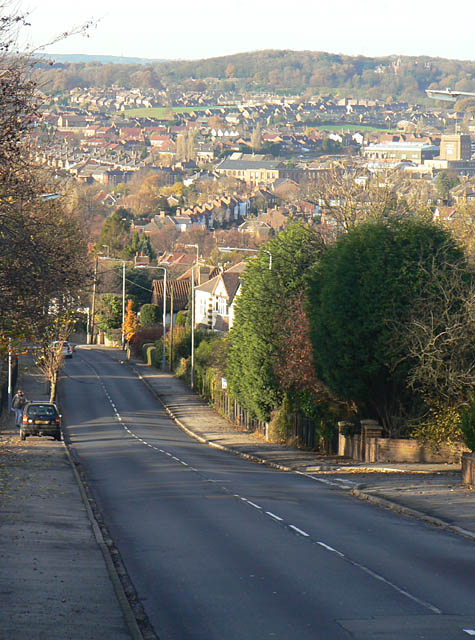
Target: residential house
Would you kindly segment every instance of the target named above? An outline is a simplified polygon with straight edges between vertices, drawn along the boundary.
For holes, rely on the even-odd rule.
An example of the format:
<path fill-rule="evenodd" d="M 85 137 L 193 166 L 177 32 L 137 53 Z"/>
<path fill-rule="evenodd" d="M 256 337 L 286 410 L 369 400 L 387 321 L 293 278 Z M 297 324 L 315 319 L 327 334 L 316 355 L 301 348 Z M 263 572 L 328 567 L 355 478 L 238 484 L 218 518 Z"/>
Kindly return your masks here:
<path fill-rule="evenodd" d="M 232 326 L 234 315 L 234 302 L 239 289 L 241 276 L 247 265 L 243 262 L 221 273 L 204 283 L 195 287 L 195 326 L 198 328 L 222 332 L 228 331 Z"/>

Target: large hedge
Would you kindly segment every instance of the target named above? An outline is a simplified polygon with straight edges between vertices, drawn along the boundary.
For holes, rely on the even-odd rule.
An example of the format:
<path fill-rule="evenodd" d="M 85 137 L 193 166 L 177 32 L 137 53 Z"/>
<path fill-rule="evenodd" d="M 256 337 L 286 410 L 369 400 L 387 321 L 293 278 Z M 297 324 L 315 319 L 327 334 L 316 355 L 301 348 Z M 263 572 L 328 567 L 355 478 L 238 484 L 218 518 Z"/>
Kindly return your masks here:
<path fill-rule="evenodd" d="M 305 275 L 322 253 L 322 243 L 319 234 L 304 225 L 293 225 L 269 242 L 256 258 L 249 259 L 243 279 L 241 292 L 237 299 L 234 323 L 229 337 L 230 343 L 227 370 L 227 376 L 230 390 L 243 406 L 259 419 L 268 421 L 271 411 L 281 405 L 282 393 L 275 365 L 279 352 L 279 325 L 296 296 L 305 287 Z M 272 254 L 272 265 L 267 252 Z"/>
<path fill-rule="evenodd" d="M 380 419 L 390 432 L 416 409 L 418 398 L 407 390 L 406 377 L 411 363 L 405 356 L 400 338 L 401 328 L 410 314 L 413 302 L 422 296 L 429 300 L 435 289 L 431 276 L 434 263 L 441 269 L 450 268 L 464 259 L 463 254 L 447 232 L 433 224 L 410 219 L 388 223 L 380 222 L 358 226 L 340 239 L 322 258 L 313 271 L 309 279 L 307 312 L 308 314 L 317 375 L 334 394 L 355 405 L 364 416 Z"/>

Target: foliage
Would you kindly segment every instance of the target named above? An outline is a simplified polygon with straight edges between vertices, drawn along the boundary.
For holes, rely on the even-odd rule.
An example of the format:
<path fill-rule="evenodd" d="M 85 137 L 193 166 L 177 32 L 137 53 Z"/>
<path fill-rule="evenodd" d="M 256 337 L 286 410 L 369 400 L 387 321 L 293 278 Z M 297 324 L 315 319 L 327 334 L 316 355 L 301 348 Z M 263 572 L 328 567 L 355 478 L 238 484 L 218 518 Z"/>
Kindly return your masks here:
<path fill-rule="evenodd" d="M 424 290 L 414 299 L 408 321 L 399 326 L 397 341 L 406 352 L 411 364 L 408 377 L 409 386 L 423 395 L 428 406 L 437 406 L 441 400 L 449 407 L 457 407 L 469 401 L 475 387 L 475 269 L 461 260 L 442 262 L 440 260 L 423 269 L 427 279 L 432 285 L 429 297 Z"/>
<path fill-rule="evenodd" d="M 456 174 L 451 174 L 447 172 L 442 171 L 438 173 L 438 174 L 435 180 L 435 186 L 438 194 L 441 199 L 447 200 L 451 189 L 459 184 L 460 180 Z"/>
<path fill-rule="evenodd" d="M 287 391 L 295 393 L 302 392 L 311 392 L 315 394 L 323 391 L 316 378 L 312 347 L 309 335 L 309 324 L 304 304 L 304 295 L 301 290 L 284 310 L 283 315 L 277 318 L 279 324 L 275 328 L 276 336 L 278 336 L 278 356 L 275 363 L 275 371 L 279 379 L 281 388 Z"/>
<path fill-rule="evenodd" d="M 64 206 L 61 198 L 47 199 L 42 195 L 57 191 L 57 185 L 50 176 L 33 163 L 33 148 L 27 134 L 33 130 L 32 124 L 38 116 L 38 106 L 41 99 L 33 75 L 36 62 L 34 56 L 19 55 L 18 32 L 28 25 L 25 15 L 16 12 L 15 4 L 7 1 L 0 4 L 0 147 L 0 296 L 2 300 L 2 313 L 0 319 L 0 347 L 11 338 L 15 341 L 26 338 L 33 339 L 43 335 L 52 318 L 57 318 L 68 309 L 77 307 L 78 290 L 85 284 L 90 267 L 87 257 L 87 247 L 77 222 Z"/>
<path fill-rule="evenodd" d="M 289 436 L 290 426 L 288 419 L 290 411 L 290 403 L 288 394 L 284 394 L 282 401 L 282 404 L 279 408 L 272 411 L 269 423 L 268 434 L 268 439 L 272 442 L 276 442 L 283 443 L 287 442 Z"/>
<path fill-rule="evenodd" d="M 109 256 L 122 256 L 126 250 L 129 243 L 130 229 L 130 220 L 124 219 L 119 210 L 108 217 L 104 223 L 99 237 L 98 244 L 100 248 L 105 247 Z M 128 257 L 126 254 L 124 257 Z"/>
<path fill-rule="evenodd" d="M 372 176 L 365 171 L 355 172 L 354 168 L 344 168 L 340 166 L 333 165 L 321 178 L 313 194 L 314 199 L 320 204 L 324 217 L 330 221 L 330 229 L 334 228 L 337 235 L 342 232 L 346 232 L 363 222 L 383 220 L 396 217 L 407 216 L 407 201 L 400 195 L 399 174 L 389 172 Z"/>
<path fill-rule="evenodd" d="M 460 412 L 460 425 L 465 443 L 472 452 L 475 452 L 475 398 L 472 397 L 469 403 L 462 408 Z"/>
<path fill-rule="evenodd" d="M 136 357 L 141 356 L 142 350 L 142 346 L 146 343 L 155 343 L 161 338 L 162 334 L 162 327 L 156 327 L 142 328 L 140 327 L 134 335 L 129 342 L 131 348 L 132 354 Z"/>
<path fill-rule="evenodd" d="M 197 387 L 201 389 L 202 393 L 206 394 L 224 374 L 228 344 L 228 340 L 227 336 L 221 337 L 216 334 L 208 333 L 203 335 L 195 352 L 195 374 Z"/>
<path fill-rule="evenodd" d="M 157 305 L 151 304 L 144 304 L 140 310 L 140 320 L 141 326 L 145 328 L 155 326 L 160 323 L 160 309 Z"/>
<path fill-rule="evenodd" d="M 426 100 L 425 89 L 449 86 L 460 90 L 475 91 L 473 61 L 448 60 L 440 58 L 404 56 L 395 61 L 393 57 L 373 57 L 353 56 L 316 51 L 262 50 L 199 60 L 158 62 L 145 67 L 139 64 L 102 64 L 98 62 L 66 63 L 52 67 L 45 63 L 41 65 L 42 80 L 48 90 L 63 91 L 76 87 L 83 88 L 93 86 L 109 87 L 116 85 L 127 88 L 143 87 L 160 89 L 164 84 L 168 86 L 192 82 L 193 86 L 220 82 L 222 91 L 232 82 L 232 87 L 250 88 L 269 91 L 312 91 L 326 95 L 337 90 L 343 95 L 350 93 L 355 96 L 377 98 L 386 100 L 389 95 L 396 100 L 419 102 Z M 162 118 L 168 117 L 168 113 L 162 112 L 157 115 Z"/>
<path fill-rule="evenodd" d="M 230 335 L 230 350 L 227 371 L 230 391 L 244 407 L 260 420 L 268 420 L 271 411 L 280 405 L 283 394 L 274 368 L 279 352 L 275 330 L 283 311 L 304 285 L 305 274 L 320 256 L 322 249 L 321 239 L 315 231 L 302 225 L 292 225 L 266 245 L 265 252 L 261 250 L 255 259 L 249 259 L 242 283 L 241 293 L 237 298 L 235 319 Z M 272 268 L 269 270 L 269 256 L 267 250 L 272 256 Z"/>
<path fill-rule="evenodd" d="M 112 329 L 117 329 L 121 327 L 122 321 L 122 298 L 113 294 L 105 294 L 100 297 L 98 307 L 96 311 L 96 318 L 97 326 L 102 330 L 107 332 Z"/>
<path fill-rule="evenodd" d="M 364 416 L 379 419 L 390 434 L 396 433 L 401 423 L 416 412 L 420 402 L 417 394 L 407 389 L 407 376 L 411 363 L 405 359 L 405 350 L 395 341 L 395 322 L 403 326 L 408 321 L 414 301 L 422 294 L 429 300 L 434 294 L 434 283 L 426 268 L 434 263 L 439 265 L 452 264 L 462 261 L 464 256 L 447 233 L 434 225 L 409 218 L 388 223 L 380 222 L 363 224 L 351 230 L 328 250 L 309 278 L 307 314 L 310 322 L 312 343 L 317 375 L 335 395 L 354 405 Z"/>
<path fill-rule="evenodd" d="M 124 321 L 123 328 L 124 337 L 126 342 L 130 342 L 138 332 L 140 324 L 136 315 L 133 309 L 133 304 L 132 300 L 128 300 Z"/>
<path fill-rule="evenodd" d="M 156 253 L 152 246 L 150 238 L 148 234 L 139 234 L 138 231 L 134 231 L 129 245 L 126 246 L 124 250 L 124 255 L 129 258 L 132 258 L 136 255 L 144 256 L 148 256 L 152 260 L 156 257 Z"/>
<path fill-rule="evenodd" d="M 186 325 L 187 321 L 187 316 L 186 312 L 182 311 L 179 311 L 176 316 L 175 321 L 175 327 L 183 327 Z"/>
<path fill-rule="evenodd" d="M 460 413 L 456 408 L 445 405 L 439 402 L 436 406 L 431 407 L 427 417 L 413 428 L 411 435 L 420 441 L 428 444 L 436 449 L 445 444 L 452 445 L 458 445 L 463 439 L 463 433 L 461 427 Z"/>

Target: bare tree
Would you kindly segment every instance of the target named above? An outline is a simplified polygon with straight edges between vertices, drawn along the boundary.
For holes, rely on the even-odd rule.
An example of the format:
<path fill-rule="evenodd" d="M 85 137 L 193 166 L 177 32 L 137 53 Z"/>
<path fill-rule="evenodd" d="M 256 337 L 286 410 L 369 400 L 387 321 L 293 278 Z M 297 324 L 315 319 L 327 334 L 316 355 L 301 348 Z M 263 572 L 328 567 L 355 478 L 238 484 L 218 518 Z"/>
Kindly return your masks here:
<path fill-rule="evenodd" d="M 47 316 L 52 300 L 72 302 L 75 298 L 74 293 L 81 284 L 87 271 L 86 247 L 77 224 L 63 211 L 60 200 L 50 200 L 43 195 L 56 189 L 48 176 L 31 162 L 32 148 L 27 136 L 35 120 L 38 101 L 37 86 L 33 76 L 36 61 L 30 54 L 20 54 L 17 45 L 18 30 L 26 26 L 26 16 L 18 14 L 13 3 L 3 1 L 0 5 L 0 294 L 2 301 L 2 313 L 0 319 L 0 348 L 10 338 L 19 340 L 37 330 Z"/>
<path fill-rule="evenodd" d="M 333 230 L 333 236 L 346 232 L 355 226 L 363 222 L 374 221 L 396 216 L 407 215 L 408 211 L 421 210 L 427 210 L 427 205 L 421 199 L 416 197 L 415 191 L 407 188 L 404 191 L 399 172 L 386 172 L 373 175 L 365 170 L 360 170 L 335 163 L 322 177 L 312 195 L 319 205 L 322 212 L 322 223 L 328 228 Z"/>
<path fill-rule="evenodd" d="M 430 406 L 440 406 L 441 402 L 450 407 L 457 407 L 467 402 L 475 390 L 475 271 L 454 266 L 448 269 L 434 268 L 431 277 L 432 290 L 429 297 L 423 293 L 413 306 L 413 312 L 409 323 L 400 331 L 400 340 L 406 345 L 407 356 L 412 364 L 409 372 L 408 383 L 411 388 L 421 393 Z"/>

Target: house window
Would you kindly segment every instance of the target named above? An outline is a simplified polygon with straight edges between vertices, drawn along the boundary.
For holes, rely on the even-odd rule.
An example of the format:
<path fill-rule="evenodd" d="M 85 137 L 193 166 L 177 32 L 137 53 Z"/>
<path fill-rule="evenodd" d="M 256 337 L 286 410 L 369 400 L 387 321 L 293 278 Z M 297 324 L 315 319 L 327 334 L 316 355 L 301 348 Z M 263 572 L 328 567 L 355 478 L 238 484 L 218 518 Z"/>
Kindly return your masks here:
<path fill-rule="evenodd" d="M 220 315 L 223 315 L 221 316 L 227 315 L 227 304 L 226 299 L 220 297 L 217 301 L 217 309 Z"/>

